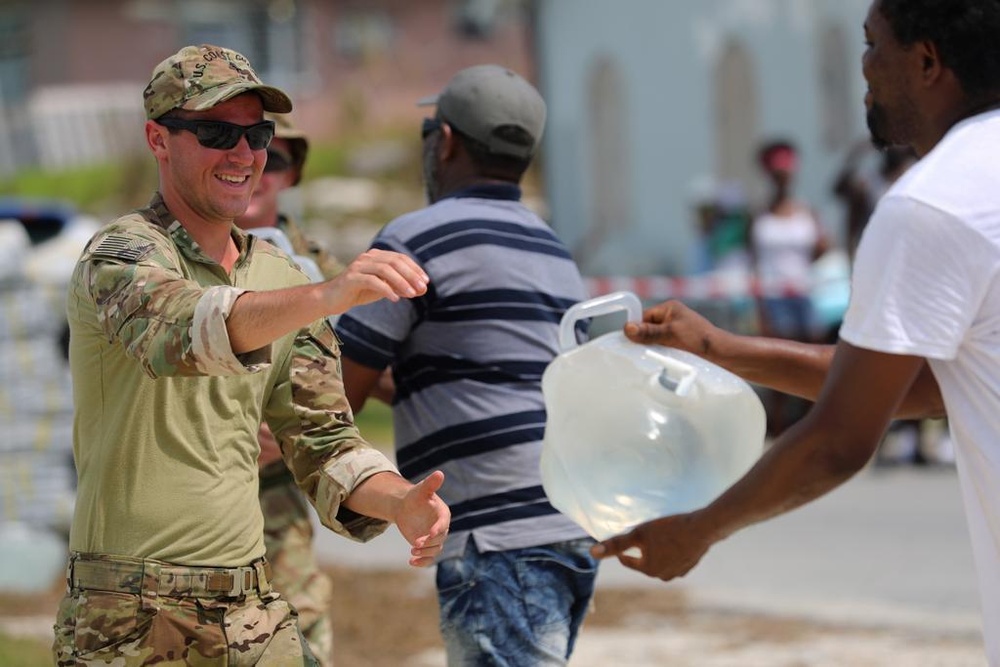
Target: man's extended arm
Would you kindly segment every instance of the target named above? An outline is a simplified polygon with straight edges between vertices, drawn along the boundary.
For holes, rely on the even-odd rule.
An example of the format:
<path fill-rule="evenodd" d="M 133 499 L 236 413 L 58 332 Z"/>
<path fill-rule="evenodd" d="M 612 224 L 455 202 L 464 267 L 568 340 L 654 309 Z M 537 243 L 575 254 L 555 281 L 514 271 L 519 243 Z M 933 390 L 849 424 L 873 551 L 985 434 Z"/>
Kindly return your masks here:
<path fill-rule="evenodd" d="M 447 535 L 450 522 L 450 510 L 437 494 L 444 480 L 444 473 L 436 471 L 415 485 L 410 483 L 395 473 L 385 472 L 373 475 L 356 487 L 344 503 L 347 508 L 356 513 L 395 523 L 400 532 L 411 546 L 409 565 L 422 567 L 431 565 L 441 549 Z"/>
<path fill-rule="evenodd" d="M 628 323 L 625 328 L 626 335 L 635 342 L 643 344 L 658 344 L 686 350 L 729 370 L 750 382 L 811 400 L 816 399 L 831 368 L 835 346 L 810 344 L 781 339 L 737 335 L 714 326 L 708 320 L 678 301 L 667 301 L 644 311 L 643 323 Z M 944 417 L 944 405 L 937 383 L 925 362 L 903 401 L 892 416 L 896 418 Z"/>
<path fill-rule="evenodd" d="M 409 257 L 400 253 L 371 249 L 359 256 L 345 270 L 329 281 L 272 291 L 247 292 L 239 296 L 225 321 L 233 354 L 241 354 L 262 348 L 284 335 L 330 315 L 343 313 L 353 307 L 384 298 L 394 301 L 421 295 L 426 291 L 428 278 L 421 268 Z"/>
<path fill-rule="evenodd" d="M 845 481 L 863 467 L 874 452 L 887 425 L 926 363 L 922 358 L 869 351 L 841 342 L 838 346 L 826 381 L 815 405 L 806 417 L 782 434 L 749 472 L 706 508 L 688 514 L 669 516 L 642 524 L 625 534 L 610 539 L 596 546 L 593 554 L 599 557 L 617 556 L 623 564 L 651 576 L 667 580 L 686 574 L 714 544 L 742 528 L 791 510 L 821 496 Z M 638 547 L 642 556 L 634 557 L 623 552 Z"/>

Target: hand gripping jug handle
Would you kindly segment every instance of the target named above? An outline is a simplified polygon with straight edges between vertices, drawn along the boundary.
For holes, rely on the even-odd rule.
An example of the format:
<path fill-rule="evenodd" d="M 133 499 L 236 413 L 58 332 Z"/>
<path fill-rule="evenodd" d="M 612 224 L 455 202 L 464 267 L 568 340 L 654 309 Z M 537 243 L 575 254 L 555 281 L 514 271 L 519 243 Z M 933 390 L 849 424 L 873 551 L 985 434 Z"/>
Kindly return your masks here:
<path fill-rule="evenodd" d="M 609 314 L 625 310 L 628 322 L 640 322 L 642 318 L 642 303 L 635 294 L 625 291 L 619 291 L 575 304 L 568 309 L 561 320 L 559 333 L 560 347 L 563 352 L 576 348 L 579 344 L 576 338 L 575 327 L 578 321 Z M 651 349 L 646 349 L 645 355 L 661 364 L 665 369 L 654 379 L 661 386 L 674 392 L 679 396 L 687 395 L 698 373 L 695 368 L 674 358 Z"/>
<path fill-rule="evenodd" d="M 561 320 L 559 334 L 561 351 L 568 351 L 579 346 L 575 333 L 575 326 L 578 321 L 626 310 L 628 322 L 639 322 L 642 318 L 642 305 L 637 296 L 630 292 L 620 291 L 575 304 L 568 309 Z"/>

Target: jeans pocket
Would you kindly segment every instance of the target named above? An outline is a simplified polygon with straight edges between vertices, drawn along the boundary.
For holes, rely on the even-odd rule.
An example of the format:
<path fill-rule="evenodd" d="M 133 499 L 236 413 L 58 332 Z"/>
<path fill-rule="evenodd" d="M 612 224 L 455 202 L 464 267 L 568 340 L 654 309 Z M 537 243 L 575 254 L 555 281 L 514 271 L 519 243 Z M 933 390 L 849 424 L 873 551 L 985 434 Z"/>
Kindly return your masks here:
<path fill-rule="evenodd" d="M 60 608 L 60 619 L 72 616 L 74 653 L 76 657 L 109 659 L 115 656 L 119 648 L 126 644 L 139 644 L 148 631 L 156 612 L 148 609 L 143 609 L 141 598 L 137 595 L 124 593 L 87 591 L 73 598 L 64 600 L 65 609 Z M 68 629 L 67 620 L 61 620 L 61 628 Z"/>
<path fill-rule="evenodd" d="M 569 624 L 572 635 L 580 622 L 593 593 L 597 570 L 597 563 L 589 554 L 590 540 L 574 540 L 574 541 L 523 549 L 517 557 L 516 570 L 530 624 L 536 628 Z"/>
<path fill-rule="evenodd" d="M 468 624 L 470 617 L 471 600 L 468 594 L 475 586 L 474 569 L 464 559 L 455 557 L 443 560 L 437 564 L 436 575 L 436 585 L 438 594 L 442 627 L 449 625 L 456 626 Z"/>

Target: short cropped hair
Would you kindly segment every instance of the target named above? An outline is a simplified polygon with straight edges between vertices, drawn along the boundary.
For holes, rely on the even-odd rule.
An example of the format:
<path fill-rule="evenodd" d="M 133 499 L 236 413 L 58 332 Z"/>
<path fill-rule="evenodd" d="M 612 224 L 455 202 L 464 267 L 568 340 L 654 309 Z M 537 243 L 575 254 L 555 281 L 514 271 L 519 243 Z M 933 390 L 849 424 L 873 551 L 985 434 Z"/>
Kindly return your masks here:
<path fill-rule="evenodd" d="M 905 47 L 924 40 L 932 42 L 937 46 L 943 64 L 954 72 L 967 96 L 975 99 L 1000 91 L 1000 0 L 879 0 L 878 10 L 887 20 L 897 40 Z"/>
<path fill-rule="evenodd" d="M 515 183 L 519 183 L 531 162 L 531 158 L 522 158 L 492 153 L 487 146 L 458 130 L 452 125 L 453 134 L 459 139 L 481 176 Z M 500 128 L 515 134 L 520 131 L 518 127 Z M 510 138 L 523 141 L 520 136 Z"/>

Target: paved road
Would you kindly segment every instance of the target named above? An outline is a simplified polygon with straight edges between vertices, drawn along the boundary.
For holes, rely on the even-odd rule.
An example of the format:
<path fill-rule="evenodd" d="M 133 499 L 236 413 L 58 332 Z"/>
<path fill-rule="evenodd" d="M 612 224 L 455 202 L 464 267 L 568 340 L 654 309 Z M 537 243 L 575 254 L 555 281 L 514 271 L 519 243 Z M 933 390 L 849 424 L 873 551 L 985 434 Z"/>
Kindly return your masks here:
<path fill-rule="evenodd" d="M 823 619 L 925 627 L 940 631 L 977 632 L 979 627 L 978 601 L 969 540 L 954 469 L 869 469 L 825 498 L 770 522 L 749 528 L 712 549 L 696 570 L 679 583 L 664 584 L 624 568 L 612 560 L 602 565 L 599 587 L 638 587 L 678 586 L 700 603 L 728 608 L 773 611 Z M 393 528 L 389 533 L 366 545 L 356 545 L 320 529 L 318 543 L 322 559 L 362 567 L 405 566 L 407 548 Z"/>

